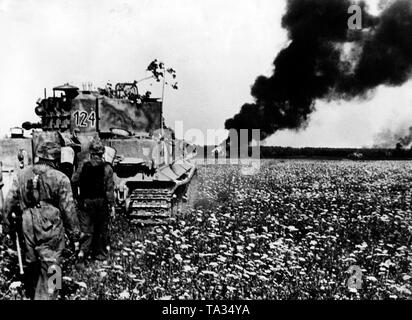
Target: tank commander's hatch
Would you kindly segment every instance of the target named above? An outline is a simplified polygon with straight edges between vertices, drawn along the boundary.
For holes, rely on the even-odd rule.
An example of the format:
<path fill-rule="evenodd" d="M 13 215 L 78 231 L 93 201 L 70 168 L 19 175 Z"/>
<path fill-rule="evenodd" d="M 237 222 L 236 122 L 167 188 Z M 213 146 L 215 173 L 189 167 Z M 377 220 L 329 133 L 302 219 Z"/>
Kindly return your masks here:
<path fill-rule="evenodd" d="M 63 91 L 65 96 L 68 98 L 66 99 L 72 99 L 78 95 L 78 92 L 79 88 L 75 86 L 73 86 L 68 83 L 65 84 L 60 86 L 58 86 L 53 88 L 53 97 L 55 97 L 55 92 L 58 91 Z"/>

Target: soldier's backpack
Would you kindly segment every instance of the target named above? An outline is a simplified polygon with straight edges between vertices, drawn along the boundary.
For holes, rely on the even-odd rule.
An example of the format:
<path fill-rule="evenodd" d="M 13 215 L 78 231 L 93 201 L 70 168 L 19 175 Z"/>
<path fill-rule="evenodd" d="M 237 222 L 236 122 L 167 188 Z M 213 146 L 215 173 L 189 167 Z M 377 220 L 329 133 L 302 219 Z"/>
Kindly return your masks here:
<path fill-rule="evenodd" d="M 33 173 L 33 177 L 27 180 L 26 189 L 27 203 L 29 207 L 39 207 L 40 205 L 40 175 L 34 172 Z"/>
<path fill-rule="evenodd" d="M 23 217 L 22 228 L 26 235 L 32 235 L 36 241 L 43 243 L 52 239 L 61 234 L 63 228 L 60 213 L 60 211 L 56 205 L 52 203 L 52 199 L 43 199 L 41 193 L 41 188 L 44 188 L 42 180 L 42 173 L 35 170 L 34 169 L 32 177 L 27 180 L 25 194 L 26 192 L 26 199 L 28 207 L 23 211 Z"/>
<path fill-rule="evenodd" d="M 80 176 L 79 187 L 80 185 L 80 199 L 90 199 L 105 198 L 104 173 L 105 167 L 105 163 L 103 162 L 97 165 L 93 165 L 89 162 L 86 162 L 83 166 Z"/>

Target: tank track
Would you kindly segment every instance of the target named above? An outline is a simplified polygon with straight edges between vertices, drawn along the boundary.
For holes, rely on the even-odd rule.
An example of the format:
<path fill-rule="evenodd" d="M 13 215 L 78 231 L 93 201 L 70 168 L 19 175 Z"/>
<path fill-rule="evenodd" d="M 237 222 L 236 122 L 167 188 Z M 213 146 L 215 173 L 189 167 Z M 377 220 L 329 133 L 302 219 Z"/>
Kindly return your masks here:
<path fill-rule="evenodd" d="M 173 201 L 173 189 L 134 189 L 130 196 L 130 203 L 128 212 L 131 222 L 135 224 L 143 224 L 147 225 L 160 224 L 164 224 L 168 222 L 172 215 Z"/>

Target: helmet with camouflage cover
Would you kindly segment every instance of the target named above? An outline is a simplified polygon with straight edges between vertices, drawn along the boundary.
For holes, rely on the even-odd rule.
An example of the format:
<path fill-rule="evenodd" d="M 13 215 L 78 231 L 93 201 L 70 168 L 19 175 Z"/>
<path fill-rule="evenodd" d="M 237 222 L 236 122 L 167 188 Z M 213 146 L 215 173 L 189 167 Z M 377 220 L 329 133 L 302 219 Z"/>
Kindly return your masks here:
<path fill-rule="evenodd" d="M 61 150 L 61 146 L 55 142 L 46 140 L 42 140 L 39 144 L 36 151 L 36 155 L 38 158 L 50 160 L 56 160 L 60 159 Z"/>
<path fill-rule="evenodd" d="M 91 142 L 89 148 L 89 152 L 92 154 L 96 154 L 103 155 L 105 151 L 105 148 L 103 144 L 99 138 L 94 138 Z"/>

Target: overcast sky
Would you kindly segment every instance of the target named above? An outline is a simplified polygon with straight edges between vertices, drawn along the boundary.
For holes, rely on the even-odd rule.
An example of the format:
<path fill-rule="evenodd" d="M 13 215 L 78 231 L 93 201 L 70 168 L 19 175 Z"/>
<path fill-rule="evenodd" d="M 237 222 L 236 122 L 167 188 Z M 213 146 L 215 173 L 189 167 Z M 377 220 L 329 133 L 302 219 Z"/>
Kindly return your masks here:
<path fill-rule="evenodd" d="M 68 82 L 81 87 L 82 82 L 92 82 L 96 87 L 104 86 L 108 80 L 113 83 L 144 78 L 147 65 L 156 57 L 177 71 L 179 90 L 166 89 L 165 110 L 166 123 L 173 127 L 174 121 L 183 120 L 184 129 L 197 128 L 206 134 L 206 130 L 223 128 L 225 120 L 237 113 L 242 103 L 251 102 L 250 88 L 258 74 L 270 75 L 274 58 L 279 51 L 287 42 L 287 35 L 280 25 L 285 6 L 285 1 L 263 0 L 158 0 L 118 1 L 72 0 L 68 1 L 36 0 L 0 0 L 0 38 L 2 42 L 0 53 L 0 132 L 2 136 L 8 132 L 10 127 L 18 125 L 27 120 L 37 121 L 34 111 L 35 101 L 43 95 L 43 87 L 51 93 L 51 87 Z M 366 102 L 355 101 L 340 103 L 317 102 L 317 112 L 313 113 L 308 128 L 298 133 L 286 131 L 278 132 L 267 140 L 267 144 L 291 146 L 363 146 L 373 144 L 373 137 L 383 128 L 412 123 L 412 82 L 400 88 L 379 88 L 373 98 Z M 156 94 L 161 92 L 147 82 L 146 87 Z"/>

